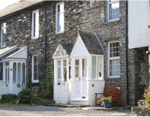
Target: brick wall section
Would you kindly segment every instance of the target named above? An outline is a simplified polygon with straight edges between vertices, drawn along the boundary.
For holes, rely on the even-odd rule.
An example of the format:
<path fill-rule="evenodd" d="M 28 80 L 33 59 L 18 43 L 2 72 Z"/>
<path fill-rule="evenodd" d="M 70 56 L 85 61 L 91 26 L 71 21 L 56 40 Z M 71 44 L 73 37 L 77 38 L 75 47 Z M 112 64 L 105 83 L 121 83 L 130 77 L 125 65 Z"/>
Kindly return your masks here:
<path fill-rule="evenodd" d="M 53 61 L 52 56 L 55 50 L 59 43 L 70 42 L 74 43 L 76 40 L 78 31 L 81 30 L 89 32 L 92 32 L 97 34 L 102 44 L 105 51 L 104 67 L 105 75 L 106 86 L 121 87 L 122 89 L 122 104 L 126 104 L 126 94 L 127 96 L 126 88 L 127 84 L 126 83 L 126 30 L 126 5 L 125 1 L 120 1 L 120 20 L 112 22 L 107 22 L 107 2 L 103 1 L 95 0 L 91 6 L 90 2 L 84 1 L 65 1 L 65 32 L 61 34 L 56 34 L 55 31 L 56 24 L 55 13 L 55 8 L 56 2 L 48 2 L 45 4 L 41 5 L 22 11 L 16 15 L 5 19 L 7 23 L 8 28 L 7 29 L 7 45 L 28 45 L 28 52 L 27 67 L 28 67 L 27 74 L 27 78 L 29 83 L 31 79 L 31 55 L 34 53 L 38 53 L 40 57 L 39 68 L 39 72 L 40 80 L 42 80 L 44 76 L 45 70 L 45 61 L 44 63 L 45 57 L 44 53 L 45 45 L 44 43 L 45 39 L 45 31 L 42 27 L 45 22 L 45 8 L 46 10 L 46 20 L 50 25 L 50 29 L 46 31 L 47 40 L 46 55 L 46 62 L 53 72 Z M 121 75 L 120 73 L 120 78 L 116 79 L 114 78 L 110 80 L 107 76 L 107 71 L 108 67 L 107 62 L 108 40 L 119 40 L 120 44 L 120 69 Z M 32 10 L 36 9 L 39 8 L 40 14 L 40 35 L 39 39 L 35 40 L 31 40 L 31 14 Z M 134 50 L 131 50 L 129 54 L 130 58 L 129 60 L 130 66 L 129 65 L 130 70 L 129 74 L 132 78 L 130 79 L 131 87 L 135 87 L 135 74 L 133 74 L 132 68 L 136 66 L 132 64 L 132 60 L 134 63 Z M 40 84 L 30 84 L 34 92 L 38 90 Z M 133 103 L 135 95 L 135 93 L 133 97 L 131 94 L 130 98 Z M 135 88 L 132 88 L 132 92 L 133 90 Z"/>

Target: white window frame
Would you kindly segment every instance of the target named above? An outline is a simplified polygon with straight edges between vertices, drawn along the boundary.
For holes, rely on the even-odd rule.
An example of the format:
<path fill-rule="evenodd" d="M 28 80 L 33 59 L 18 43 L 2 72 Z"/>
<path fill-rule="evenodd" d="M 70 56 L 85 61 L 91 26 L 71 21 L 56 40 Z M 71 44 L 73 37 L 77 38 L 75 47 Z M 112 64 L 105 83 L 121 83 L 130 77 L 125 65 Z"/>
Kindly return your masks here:
<path fill-rule="evenodd" d="M 113 43 L 120 42 L 118 41 L 110 41 L 112 42 L 108 42 L 108 78 L 120 78 L 120 74 L 119 76 L 110 76 L 110 60 L 120 60 L 120 56 L 116 57 L 110 57 L 110 44 Z"/>
<path fill-rule="evenodd" d="M 57 25 L 59 25 L 57 24 L 57 19 L 58 19 L 57 13 L 58 14 L 58 5 L 63 5 L 64 6 L 64 2 L 60 2 L 56 4 L 56 34 L 64 33 L 64 20 L 65 18 L 64 18 L 64 9 L 63 10 L 62 12 L 60 11 L 59 15 L 60 14 L 63 13 L 63 26 L 62 29 L 59 32 L 57 32 Z M 64 8 L 64 7 L 63 8 Z"/>
<path fill-rule="evenodd" d="M 96 55 L 92 55 L 91 58 L 91 73 L 92 71 L 92 57 L 95 56 L 96 58 L 96 77 L 94 79 L 92 76 L 92 72 L 91 75 L 91 80 L 102 80 L 104 76 L 102 75 L 104 75 L 103 71 L 104 67 L 103 64 L 104 66 L 103 60 L 104 62 L 103 57 L 103 56 Z M 98 62 L 97 64 L 98 60 L 98 57 L 101 57 L 101 61 L 102 59 L 101 64 L 101 77 L 98 76 Z"/>
<path fill-rule="evenodd" d="M 32 54 L 32 83 L 39 83 L 39 78 L 38 80 L 34 80 L 34 58 L 35 56 L 39 57 L 39 55 L 38 54 L 34 54 L 33 56 Z"/>
<path fill-rule="evenodd" d="M 5 44 L 3 45 L 2 46 L 2 41 L 4 41 L 4 38 L 2 36 L 2 32 L 3 30 L 5 35 L 6 33 L 6 29 L 7 25 L 6 27 L 6 22 L 5 22 L 1 24 L 1 47 L 5 47 L 6 46 L 6 41 L 5 39 Z"/>
<path fill-rule="evenodd" d="M 39 38 L 39 10 L 36 10 L 32 11 L 32 24 L 31 37 L 32 39 L 36 39 Z M 36 18 L 35 23 L 36 21 L 35 33 L 35 37 L 34 34 L 34 14 L 36 14 Z"/>
<path fill-rule="evenodd" d="M 67 82 L 68 80 L 68 74 L 69 76 L 68 72 L 69 68 L 68 69 L 69 66 L 68 59 L 66 58 L 62 59 L 56 59 L 56 70 L 57 68 L 56 74 L 57 78 L 57 82 Z M 64 60 L 66 60 L 66 66 L 65 67 L 67 71 L 66 77 L 66 81 L 64 81 L 64 65 L 63 67 L 64 63 Z M 62 78 L 58 79 L 58 68 L 62 69 L 61 70 L 61 77 Z M 58 66 L 58 61 L 60 61 L 60 66 Z"/>
<path fill-rule="evenodd" d="M 109 5 L 115 3 L 119 3 L 119 8 L 120 10 L 120 5 L 119 0 L 113 1 L 114 2 L 109 2 L 109 0 L 106 2 L 108 2 L 107 7 L 107 20 L 108 22 L 115 21 L 120 19 L 120 17 L 115 19 L 109 20 Z"/>

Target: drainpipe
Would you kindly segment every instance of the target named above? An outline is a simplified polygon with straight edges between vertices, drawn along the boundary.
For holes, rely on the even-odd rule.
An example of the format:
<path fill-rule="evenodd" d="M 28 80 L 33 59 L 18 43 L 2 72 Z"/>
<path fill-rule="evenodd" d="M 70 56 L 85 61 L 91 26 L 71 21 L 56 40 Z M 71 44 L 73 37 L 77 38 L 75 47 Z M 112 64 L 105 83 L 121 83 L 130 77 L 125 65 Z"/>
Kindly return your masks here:
<path fill-rule="evenodd" d="M 129 80 L 128 75 L 128 0 L 126 0 L 126 76 L 127 82 L 126 80 L 127 86 L 127 105 L 129 105 L 129 89 L 128 82 L 129 84 L 128 78 Z"/>

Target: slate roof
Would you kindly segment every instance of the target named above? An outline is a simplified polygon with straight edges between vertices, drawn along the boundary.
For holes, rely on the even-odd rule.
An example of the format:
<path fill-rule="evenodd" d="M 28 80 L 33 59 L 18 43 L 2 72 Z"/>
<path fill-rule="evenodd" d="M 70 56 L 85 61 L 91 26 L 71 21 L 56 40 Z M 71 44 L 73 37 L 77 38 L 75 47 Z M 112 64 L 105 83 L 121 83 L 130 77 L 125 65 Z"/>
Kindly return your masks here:
<path fill-rule="evenodd" d="M 70 43 L 61 43 L 60 46 L 61 44 L 66 51 L 68 55 L 70 55 L 72 51 L 74 44 Z"/>
<path fill-rule="evenodd" d="M 13 51 L 16 51 L 17 50 L 17 46 L 11 46 L 9 47 L 1 48 L 0 51 L 0 58 L 4 57 L 5 56 L 6 56 Z"/>
<path fill-rule="evenodd" d="M 27 46 L 22 46 L 24 47 L 18 47 L 18 49 L 14 52 L 5 58 L 8 59 L 15 57 L 14 56 L 27 49 Z"/>
<path fill-rule="evenodd" d="M 33 6 L 42 2 L 46 0 L 24 0 L 26 1 L 18 2 L 17 2 L 8 6 L 1 10 L 0 11 L 0 18 L 1 18 L 12 13 L 25 9 L 25 8 Z"/>
<path fill-rule="evenodd" d="M 79 33 L 87 49 L 90 54 L 94 54 L 103 55 L 104 53 L 99 41 L 98 40 L 98 39 L 95 34 L 91 33 L 83 32 L 84 31 L 79 31 Z"/>

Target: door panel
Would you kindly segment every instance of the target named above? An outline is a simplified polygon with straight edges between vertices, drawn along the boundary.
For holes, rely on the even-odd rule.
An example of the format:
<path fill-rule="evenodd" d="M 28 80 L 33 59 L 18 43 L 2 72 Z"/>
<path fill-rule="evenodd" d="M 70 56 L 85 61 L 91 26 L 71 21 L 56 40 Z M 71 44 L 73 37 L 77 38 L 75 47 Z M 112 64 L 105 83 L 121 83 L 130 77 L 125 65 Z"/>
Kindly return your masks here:
<path fill-rule="evenodd" d="M 82 58 L 80 59 L 76 59 L 75 62 L 75 72 L 74 87 L 74 98 L 77 99 L 85 99 L 87 96 L 87 78 L 86 80 L 87 76 L 87 59 Z"/>

